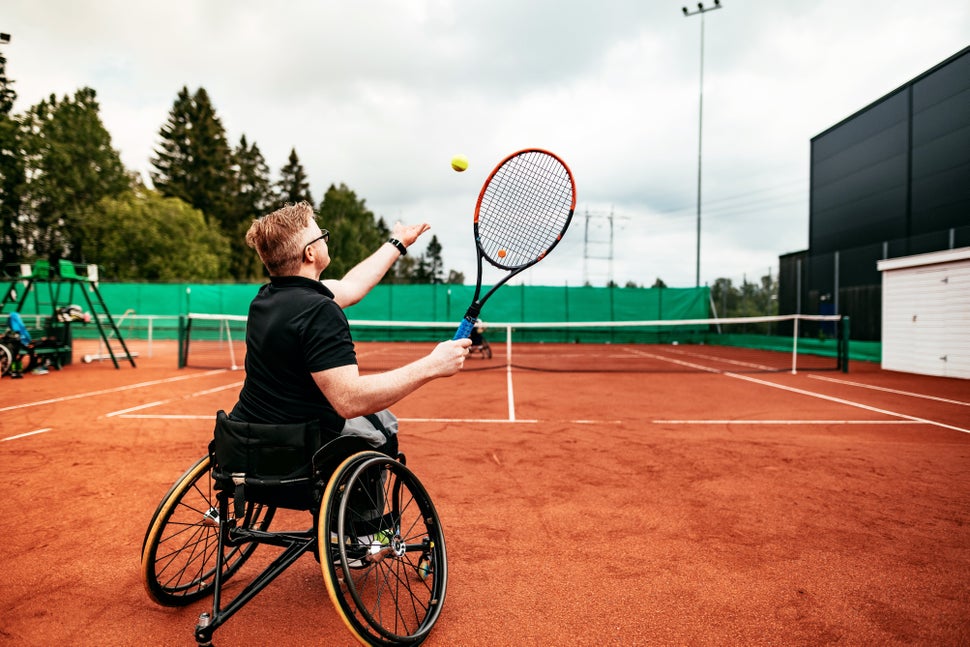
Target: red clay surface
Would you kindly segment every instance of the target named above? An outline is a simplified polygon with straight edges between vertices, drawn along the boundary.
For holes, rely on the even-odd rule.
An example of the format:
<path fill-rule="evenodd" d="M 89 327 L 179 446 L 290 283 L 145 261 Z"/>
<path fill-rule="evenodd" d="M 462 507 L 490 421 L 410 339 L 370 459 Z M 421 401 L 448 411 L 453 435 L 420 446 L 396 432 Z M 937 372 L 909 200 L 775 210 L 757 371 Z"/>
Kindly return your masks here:
<path fill-rule="evenodd" d="M 449 585 L 444 611 L 426 645 L 970 645 L 970 382 L 885 372 L 871 365 L 853 365 L 850 373 L 710 373 L 582 374 L 512 371 L 515 421 L 510 420 L 508 378 L 504 370 L 468 372 L 427 386 L 394 407 L 402 422 L 402 447 L 437 507 L 447 534 Z M 197 615 L 211 607 L 211 598 L 177 610 L 151 602 L 140 579 L 140 547 L 153 511 L 171 484 L 206 450 L 215 411 L 234 404 L 243 373 L 175 368 L 174 349 L 156 343 L 150 359 L 142 342 L 137 367 L 76 363 L 48 375 L 0 380 L 0 618 L 0 643 L 14 645 L 192 645 Z M 214 634 L 216 645 L 350 645 L 354 642 L 331 605 L 316 561 L 305 556 Z M 275 549 L 262 546 L 227 590 L 235 592 Z"/>

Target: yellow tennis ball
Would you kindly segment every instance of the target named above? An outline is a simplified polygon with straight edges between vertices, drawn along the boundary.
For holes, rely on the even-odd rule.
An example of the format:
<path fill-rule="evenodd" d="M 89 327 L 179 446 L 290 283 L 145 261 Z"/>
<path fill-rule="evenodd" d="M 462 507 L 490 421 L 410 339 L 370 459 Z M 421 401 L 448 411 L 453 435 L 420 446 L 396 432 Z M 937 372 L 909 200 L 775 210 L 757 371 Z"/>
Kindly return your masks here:
<path fill-rule="evenodd" d="M 460 172 L 465 171 L 468 167 L 469 163 L 467 157 L 463 155 L 455 155 L 451 161 L 451 166 L 455 171 Z"/>

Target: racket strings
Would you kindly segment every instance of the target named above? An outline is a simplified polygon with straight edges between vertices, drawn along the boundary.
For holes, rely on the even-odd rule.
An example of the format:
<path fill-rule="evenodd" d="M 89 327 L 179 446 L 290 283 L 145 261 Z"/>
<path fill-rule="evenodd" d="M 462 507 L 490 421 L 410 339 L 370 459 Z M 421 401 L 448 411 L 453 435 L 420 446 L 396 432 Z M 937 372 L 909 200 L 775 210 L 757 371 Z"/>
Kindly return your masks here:
<path fill-rule="evenodd" d="M 537 261 L 556 243 L 569 223 L 574 205 L 573 184 L 567 168 L 554 156 L 540 152 L 529 152 L 511 159 L 496 171 L 482 195 L 479 210 L 478 233 L 483 254 L 495 265 L 506 268 L 514 268 Z"/>

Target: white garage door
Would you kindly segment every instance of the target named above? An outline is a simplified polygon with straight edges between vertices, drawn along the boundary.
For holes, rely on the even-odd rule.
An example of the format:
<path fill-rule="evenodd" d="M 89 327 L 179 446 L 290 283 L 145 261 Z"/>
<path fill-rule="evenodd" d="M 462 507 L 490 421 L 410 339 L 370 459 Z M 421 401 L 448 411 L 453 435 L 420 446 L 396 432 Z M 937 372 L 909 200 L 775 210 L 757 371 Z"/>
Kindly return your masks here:
<path fill-rule="evenodd" d="M 879 269 L 883 271 L 883 320 L 882 365 L 884 369 L 953 377 L 970 378 L 970 259 L 945 262 L 933 262 L 961 256 L 959 249 L 950 251 L 879 262 Z"/>

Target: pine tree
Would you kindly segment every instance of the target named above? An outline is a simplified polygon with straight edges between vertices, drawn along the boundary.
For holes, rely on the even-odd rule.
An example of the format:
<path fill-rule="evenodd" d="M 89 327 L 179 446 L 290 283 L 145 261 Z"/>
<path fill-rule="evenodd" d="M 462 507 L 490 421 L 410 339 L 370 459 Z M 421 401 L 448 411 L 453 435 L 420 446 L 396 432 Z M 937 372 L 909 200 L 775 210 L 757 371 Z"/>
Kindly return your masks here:
<path fill-rule="evenodd" d="M 159 130 L 160 144 L 150 161 L 155 170 L 149 172 L 155 189 L 165 196 L 179 198 L 188 203 L 191 199 L 187 179 L 189 170 L 187 162 L 190 152 L 192 125 L 190 121 L 191 99 L 187 87 L 183 87 L 179 92 L 170 112 L 168 122 Z"/>
<path fill-rule="evenodd" d="M 9 263 L 23 260 L 21 242 L 21 233 L 18 221 L 21 202 L 21 191 L 25 178 L 18 123 L 10 114 L 17 95 L 12 86 L 14 82 L 6 77 L 6 59 L 0 52 L 0 258 Z"/>
<path fill-rule="evenodd" d="M 294 148 L 293 147 L 289 156 L 287 165 L 283 166 L 280 172 L 281 179 L 276 183 L 278 206 L 288 203 L 294 204 L 303 201 L 314 204 L 310 190 L 308 178 Z"/>
<path fill-rule="evenodd" d="M 27 223 L 26 241 L 40 257 L 67 258 L 77 261 L 83 260 L 80 249 L 85 233 L 81 224 L 81 214 L 97 205 L 102 198 L 119 195 L 129 188 L 130 180 L 121 162 L 119 153 L 111 147 L 111 139 L 101 120 L 95 90 L 83 87 L 72 97 L 65 96 L 60 102 L 53 95 L 30 109 L 21 120 L 21 136 L 27 180 L 22 197 L 22 215 Z"/>
<path fill-rule="evenodd" d="M 429 280 L 428 282 L 437 284 L 443 282 L 444 271 L 442 255 L 442 247 L 436 236 L 437 235 L 433 235 L 429 243 L 423 256 L 426 262 L 427 271 Z"/>
<path fill-rule="evenodd" d="M 364 200 L 358 200 L 356 194 L 342 183 L 339 187 L 331 185 L 326 193 L 320 206 L 318 219 L 321 227 L 328 229 L 331 233 L 329 245 L 330 249 L 331 264 L 326 271 L 327 278 L 340 278 L 351 268 L 376 250 L 388 237 L 389 231 L 383 219 L 375 219 L 374 215 L 366 206 Z"/>
<path fill-rule="evenodd" d="M 204 214 L 208 222 L 215 222 L 230 232 L 235 230 L 232 214 L 232 154 L 222 125 L 205 89 L 200 87 L 192 96 L 184 86 L 178 94 L 166 123 L 159 131 L 160 144 L 150 162 L 155 169 L 149 173 L 155 188 L 164 196 L 180 198 Z"/>
<path fill-rule="evenodd" d="M 232 231 L 226 231 L 232 247 L 230 270 L 232 275 L 240 280 L 261 278 L 264 274 L 264 268 L 257 255 L 245 244 L 245 234 L 253 220 L 272 210 L 274 206 L 274 196 L 270 179 L 268 166 L 261 152 L 256 144 L 249 145 L 244 134 L 233 153 L 233 161 L 234 185 L 232 195 L 232 215 L 235 225 Z"/>
<path fill-rule="evenodd" d="M 418 260 L 410 281 L 412 283 L 422 284 L 433 283 L 433 277 L 429 260 L 424 254 Z"/>

